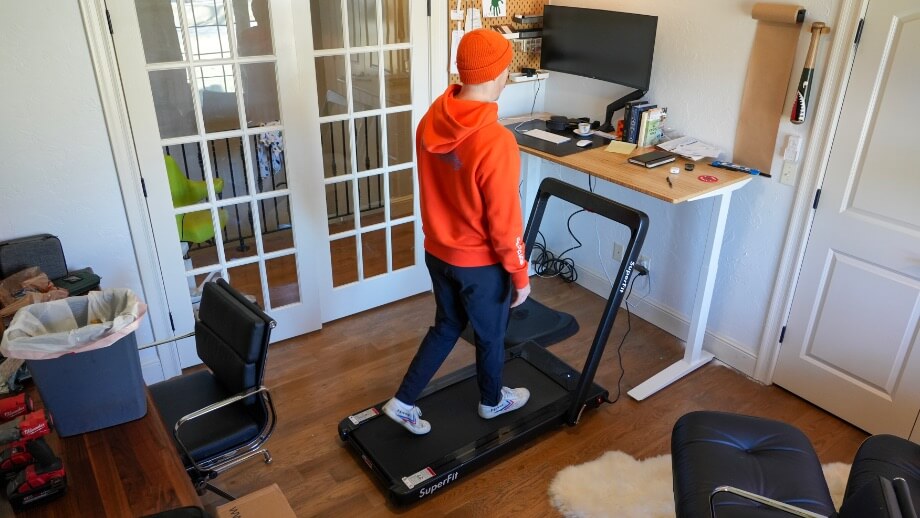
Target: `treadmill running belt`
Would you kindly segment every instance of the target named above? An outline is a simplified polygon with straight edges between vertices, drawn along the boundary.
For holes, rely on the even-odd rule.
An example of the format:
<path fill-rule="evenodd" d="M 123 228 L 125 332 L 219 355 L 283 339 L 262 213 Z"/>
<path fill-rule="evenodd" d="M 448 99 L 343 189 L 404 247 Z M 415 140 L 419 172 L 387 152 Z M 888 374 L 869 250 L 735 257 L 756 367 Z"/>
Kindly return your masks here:
<path fill-rule="evenodd" d="M 431 423 L 432 429 L 427 435 L 415 436 L 383 414 L 373 419 L 352 432 L 354 439 L 362 444 L 366 451 L 373 451 L 378 468 L 387 473 L 392 480 L 397 480 L 431 466 L 447 453 L 455 451 L 485 437 L 491 437 L 497 431 L 566 397 L 569 393 L 566 389 L 522 358 L 515 358 L 505 364 L 503 379 L 507 387 L 526 387 L 531 393 L 530 399 L 524 407 L 516 411 L 488 420 L 478 416 L 479 392 L 475 375 L 460 382 L 421 398 L 416 404 L 423 410 L 423 418 Z"/>

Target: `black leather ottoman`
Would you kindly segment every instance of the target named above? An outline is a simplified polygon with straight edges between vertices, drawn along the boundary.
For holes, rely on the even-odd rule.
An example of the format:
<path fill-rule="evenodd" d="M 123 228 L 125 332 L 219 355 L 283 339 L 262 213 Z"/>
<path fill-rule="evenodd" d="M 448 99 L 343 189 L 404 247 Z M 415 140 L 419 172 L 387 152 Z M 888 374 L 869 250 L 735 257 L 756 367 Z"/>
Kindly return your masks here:
<path fill-rule="evenodd" d="M 810 442 L 804 434 L 791 425 L 769 419 L 717 412 L 701 411 L 686 414 L 676 422 L 672 435 L 672 456 L 675 506 L 677 518 L 710 517 L 710 495 L 716 487 L 728 485 L 826 516 L 834 514 L 835 510 L 818 458 Z M 746 518 L 777 517 L 788 518 L 788 514 L 727 493 L 719 493 L 713 498 L 718 518 L 742 517 Z"/>

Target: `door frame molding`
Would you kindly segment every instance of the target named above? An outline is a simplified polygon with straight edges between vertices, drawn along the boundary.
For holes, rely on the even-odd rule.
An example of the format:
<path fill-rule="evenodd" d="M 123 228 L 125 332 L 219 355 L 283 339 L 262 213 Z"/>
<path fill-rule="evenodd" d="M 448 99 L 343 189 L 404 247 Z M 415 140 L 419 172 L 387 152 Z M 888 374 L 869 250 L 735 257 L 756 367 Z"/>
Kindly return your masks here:
<path fill-rule="evenodd" d="M 449 66 L 449 44 L 450 36 L 448 23 L 444 23 L 447 17 L 450 2 L 439 2 L 435 1 L 429 3 L 430 9 L 429 20 L 429 43 L 444 41 L 444 45 L 429 46 L 429 82 L 431 90 L 431 98 L 432 102 L 447 89 L 449 78 L 447 73 Z"/>
<path fill-rule="evenodd" d="M 754 379 L 771 384 L 781 345 L 779 341 L 782 328 L 788 320 L 814 217 L 813 204 L 815 193 L 822 184 L 825 177 L 836 130 L 855 57 L 856 48 L 854 41 L 860 19 L 864 17 L 870 0 L 844 0 L 840 8 L 828 61 L 821 91 L 825 98 L 812 113 L 814 122 L 808 136 L 812 144 L 808 148 L 802 168 L 779 263 L 754 369 Z"/>
<path fill-rule="evenodd" d="M 170 311 L 161 273 L 143 189 L 139 180 L 141 176 L 132 130 L 112 37 L 109 28 L 105 0 L 78 0 L 103 113 L 123 201 L 128 226 L 141 282 L 144 292 L 142 296 L 150 309 L 148 315 L 156 342 L 174 335 L 169 317 Z M 157 347 L 155 353 L 141 351 L 141 360 L 145 370 L 158 365 L 164 379 L 181 374 L 178 351 L 174 341 Z"/>

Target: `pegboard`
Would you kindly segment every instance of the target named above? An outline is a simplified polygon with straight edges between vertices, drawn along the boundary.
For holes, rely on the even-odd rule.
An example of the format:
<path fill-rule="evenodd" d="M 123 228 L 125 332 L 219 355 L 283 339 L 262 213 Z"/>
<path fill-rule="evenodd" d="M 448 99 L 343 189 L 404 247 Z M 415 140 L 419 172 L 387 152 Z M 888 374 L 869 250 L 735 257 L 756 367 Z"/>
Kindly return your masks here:
<path fill-rule="evenodd" d="M 520 24 L 513 21 L 513 15 L 518 14 L 542 14 L 545 0 L 501 0 L 507 3 L 506 12 L 507 16 L 503 17 L 486 18 L 483 9 L 483 0 L 460 0 L 461 9 L 477 8 L 482 11 L 482 22 L 483 28 L 492 28 L 506 24 L 516 30 L 540 27 L 543 23 L 533 24 Z M 514 55 L 511 66 L 511 72 L 520 72 L 522 67 L 539 68 L 540 58 L 539 45 L 535 45 L 533 40 L 519 39 L 521 40 L 511 40 L 514 44 Z M 456 22 L 450 20 L 450 9 L 455 9 L 457 5 L 457 0 L 447 0 L 448 6 L 447 22 L 448 26 L 448 35 L 456 26 Z M 449 74 L 449 80 L 451 84 L 459 83 L 459 76 L 455 74 Z M 447 41 L 448 48 L 451 43 Z M 490 2 L 494 0 L 484 0 Z"/>

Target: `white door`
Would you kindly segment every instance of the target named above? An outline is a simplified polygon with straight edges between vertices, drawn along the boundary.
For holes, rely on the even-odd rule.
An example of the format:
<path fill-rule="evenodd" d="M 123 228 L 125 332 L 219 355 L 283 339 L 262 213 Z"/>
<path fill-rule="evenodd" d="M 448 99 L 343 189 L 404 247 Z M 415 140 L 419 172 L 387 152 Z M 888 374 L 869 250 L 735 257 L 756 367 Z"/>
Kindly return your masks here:
<path fill-rule="evenodd" d="M 321 172 L 327 224 L 322 246 L 313 247 L 322 266 L 322 320 L 326 322 L 427 290 L 431 284 L 424 265 L 415 168 L 414 145 L 415 128 L 430 103 L 427 7 L 424 0 L 309 0 L 310 21 L 297 48 L 307 81 L 308 94 L 310 169 Z"/>
<path fill-rule="evenodd" d="M 920 200 L 920 175 L 914 157 L 920 142 L 913 127 L 920 118 L 920 99 L 917 95 L 920 72 L 920 0 L 873 0 L 869 5 L 837 128 L 827 169 L 774 378 L 774 382 L 871 433 L 889 433 L 908 438 L 920 412 Z"/>
<path fill-rule="evenodd" d="M 264 307 L 278 322 L 272 338 L 277 341 L 321 327 L 316 277 L 309 273 L 315 266 L 308 250 L 314 230 L 322 225 L 322 213 L 309 196 L 311 181 L 306 153 L 292 143 L 305 141 L 302 109 L 298 114 L 297 63 L 291 44 L 293 26 L 288 2 L 273 2 L 270 12 L 264 2 L 209 0 L 139 0 L 109 5 L 115 29 L 113 34 L 165 288 L 177 334 L 193 329 L 193 309 L 204 281 L 220 276 Z M 198 362 L 191 339 L 179 346 L 180 364 L 184 367 Z"/>
<path fill-rule="evenodd" d="M 193 329 L 195 306 L 202 282 L 220 276 L 261 305 L 279 323 L 272 336 L 274 342 L 320 328 L 323 322 L 426 290 L 428 280 L 421 262 L 421 236 L 414 169 L 414 127 L 430 98 L 427 87 L 427 19 L 424 3 L 416 0 L 136 0 L 109 5 L 117 56 L 166 293 L 177 335 Z M 199 363 L 190 339 L 178 345 L 181 366 Z"/>

